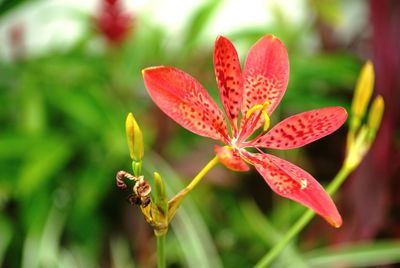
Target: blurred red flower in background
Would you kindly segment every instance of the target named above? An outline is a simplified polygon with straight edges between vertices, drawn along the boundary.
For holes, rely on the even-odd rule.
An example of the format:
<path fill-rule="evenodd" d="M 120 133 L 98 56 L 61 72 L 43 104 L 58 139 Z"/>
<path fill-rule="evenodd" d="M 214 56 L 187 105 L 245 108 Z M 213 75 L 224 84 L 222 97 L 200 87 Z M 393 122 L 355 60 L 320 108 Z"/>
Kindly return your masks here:
<path fill-rule="evenodd" d="M 128 36 L 132 27 L 133 23 L 133 15 L 125 13 L 120 0 L 103 0 L 101 6 L 99 14 L 95 19 L 97 28 L 107 41 L 110 45 L 117 46 L 121 44 Z"/>

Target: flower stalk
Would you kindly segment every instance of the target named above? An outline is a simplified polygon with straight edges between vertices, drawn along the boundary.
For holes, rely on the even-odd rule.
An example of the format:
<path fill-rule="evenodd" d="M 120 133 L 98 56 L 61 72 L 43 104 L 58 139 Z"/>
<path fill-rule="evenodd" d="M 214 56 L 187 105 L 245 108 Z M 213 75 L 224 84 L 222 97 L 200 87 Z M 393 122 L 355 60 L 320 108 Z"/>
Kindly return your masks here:
<path fill-rule="evenodd" d="M 219 161 L 216 155 L 193 179 L 189 184 L 169 201 L 167 196 L 163 179 L 158 172 L 154 172 L 154 190 L 152 196 L 150 194 L 152 190 L 151 186 L 145 179 L 142 173 L 142 162 L 144 155 L 144 149 L 143 136 L 139 126 L 132 113 L 129 113 L 125 122 L 127 141 L 132 163 L 133 175 L 125 171 L 119 171 L 116 176 L 116 184 L 121 189 L 128 189 L 127 181 L 133 183 L 128 200 L 132 205 L 138 205 L 145 219 L 153 229 L 157 242 L 157 264 L 159 268 L 166 268 L 165 251 L 165 241 L 169 225 L 177 210 L 186 196 L 191 192 L 202 179 Z"/>
<path fill-rule="evenodd" d="M 326 189 L 329 195 L 334 195 L 348 177 L 359 165 L 369 150 L 375 139 L 376 134 L 380 126 L 384 110 L 384 102 L 382 96 L 377 96 L 374 100 L 369 111 L 367 124 L 360 124 L 366 115 L 366 111 L 372 94 L 374 79 L 374 75 L 372 63 L 368 61 L 362 69 L 356 88 L 352 104 L 352 112 L 350 120 L 349 132 L 347 138 L 346 156 L 343 164 L 340 170 Z M 255 266 L 257 268 L 268 267 L 272 262 L 282 251 L 292 239 L 298 235 L 307 225 L 311 221 L 315 215 L 314 211 L 307 210 L 294 224 L 288 231 L 278 244 L 277 244 L 259 260 Z"/>
<path fill-rule="evenodd" d="M 220 161 L 216 155 L 202 170 L 198 173 L 188 185 L 171 199 L 168 203 L 168 222 L 170 222 L 184 199 L 201 180 L 208 172 L 210 170 Z"/>

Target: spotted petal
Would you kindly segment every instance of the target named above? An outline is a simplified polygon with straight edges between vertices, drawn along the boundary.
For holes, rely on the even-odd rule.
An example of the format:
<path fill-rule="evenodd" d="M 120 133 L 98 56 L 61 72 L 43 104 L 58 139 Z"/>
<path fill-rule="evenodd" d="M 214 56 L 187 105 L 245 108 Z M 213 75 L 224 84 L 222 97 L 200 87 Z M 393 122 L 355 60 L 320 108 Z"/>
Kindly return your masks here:
<path fill-rule="evenodd" d="M 327 107 L 325 108 L 317 109 L 292 116 L 280 122 L 263 136 L 251 143 L 252 145 L 265 148 L 282 149 L 287 149 L 298 148 L 321 138 L 335 131 L 346 121 L 347 113 L 345 109 L 341 107 Z"/>
<path fill-rule="evenodd" d="M 237 133 L 237 122 L 242 103 L 243 85 L 243 79 L 240 64 L 236 50 L 230 40 L 220 35 L 215 42 L 214 57 L 214 66 L 218 87 L 220 91 L 220 97 L 225 111 L 230 121 L 234 135 Z"/>
<path fill-rule="evenodd" d="M 284 197 L 291 199 L 304 205 L 310 208 L 322 217 L 333 226 L 339 228 L 342 223 L 341 217 L 335 205 L 332 200 L 319 183 L 308 173 L 297 166 L 289 162 L 269 154 L 257 154 L 245 153 L 248 160 L 252 163 L 268 184 L 276 193 Z"/>
<path fill-rule="evenodd" d="M 248 165 L 243 161 L 237 151 L 231 149 L 226 147 L 226 146 L 223 147 L 215 145 L 214 148 L 215 152 L 218 157 L 219 161 L 228 168 L 235 171 L 248 171 L 249 169 Z"/>
<path fill-rule="evenodd" d="M 151 97 L 160 109 L 179 124 L 185 128 L 197 134 L 226 142 L 228 137 L 225 119 L 223 113 L 199 82 L 188 74 L 178 69 L 171 67 L 159 66 L 145 69 L 143 72 L 144 82 Z"/>
<path fill-rule="evenodd" d="M 244 91 L 242 109 L 243 114 L 246 114 L 247 110 L 258 104 L 262 104 L 266 101 L 270 102 L 267 112 L 269 115 L 273 112 L 283 96 L 287 86 L 289 75 L 289 65 L 287 52 L 285 47 L 279 39 L 272 35 L 266 35 L 256 42 L 251 49 L 247 57 L 244 68 Z"/>

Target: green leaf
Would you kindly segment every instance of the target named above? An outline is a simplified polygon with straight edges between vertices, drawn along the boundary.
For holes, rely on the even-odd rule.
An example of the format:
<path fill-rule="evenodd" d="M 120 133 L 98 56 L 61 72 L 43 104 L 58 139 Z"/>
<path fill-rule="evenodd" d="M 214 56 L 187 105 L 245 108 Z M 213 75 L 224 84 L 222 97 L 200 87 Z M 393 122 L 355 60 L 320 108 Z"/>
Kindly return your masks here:
<path fill-rule="evenodd" d="M 1 268 L 2 266 L 3 259 L 13 236 L 13 232 L 12 223 L 6 218 L 2 215 L 0 215 L 0 238 L 1 236 L 0 243 L 0 264 Z"/>
<path fill-rule="evenodd" d="M 246 222 L 246 226 L 251 230 L 261 239 L 268 245 L 272 247 L 277 243 L 283 238 L 283 234 L 278 231 L 268 219 L 259 209 L 256 204 L 249 201 L 240 204 L 242 213 L 243 213 L 243 218 Z M 276 267 L 287 267 L 287 260 L 295 261 L 297 266 L 295 267 L 307 267 L 306 263 L 300 254 L 296 250 L 296 249 L 293 245 L 289 245 L 282 253 L 275 263 Z"/>
<path fill-rule="evenodd" d="M 400 263 L 400 240 L 389 240 L 387 241 L 382 241 L 368 242 L 344 246 L 335 249 L 327 248 L 317 250 L 304 254 L 306 260 L 310 267 L 364 267 L 381 266 L 396 263 Z"/>
<path fill-rule="evenodd" d="M 1 0 L 0 3 L 0 15 L 2 15 L 6 14 L 6 13 L 11 11 L 16 8 L 22 4 L 26 3 L 29 1 L 25 0 Z"/>
<path fill-rule="evenodd" d="M 190 20 L 188 24 L 186 36 L 185 40 L 183 41 L 184 47 L 188 48 L 190 49 L 193 45 L 197 43 L 201 34 L 206 27 L 205 27 L 212 17 L 218 6 L 221 1 L 211 0 L 213 1 L 208 1 L 202 6 L 197 10 Z"/>
<path fill-rule="evenodd" d="M 65 139 L 60 139 L 50 138 L 46 140 L 38 140 L 36 146 L 25 148 L 25 161 L 21 167 L 16 190 L 17 196 L 28 196 L 40 190 L 40 187 L 52 178 L 56 179 L 57 172 L 61 170 L 70 157 L 72 152 L 70 147 Z"/>

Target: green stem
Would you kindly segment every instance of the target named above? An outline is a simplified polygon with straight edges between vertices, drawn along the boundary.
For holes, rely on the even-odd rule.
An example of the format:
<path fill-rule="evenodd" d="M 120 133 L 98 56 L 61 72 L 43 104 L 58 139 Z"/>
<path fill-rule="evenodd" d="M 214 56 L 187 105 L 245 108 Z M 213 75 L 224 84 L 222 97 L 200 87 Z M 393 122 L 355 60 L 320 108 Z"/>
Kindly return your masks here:
<path fill-rule="evenodd" d="M 279 254 L 295 236 L 297 236 L 312 219 L 315 214 L 312 210 L 308 209 L 297 221 L 289 230 L 281 240 L 266 254 L 261 258 L 255 266 L 255 268 L 267 267 Z M 340 170 L 331 183 L 328 185 L 327 190 L 328 194 L 333 195 L 338 189 L 344 181 L 353 170 L 344 165 Z"/>
<path fill-rule="evenodd" d="M 352 168 L 348 167 L 349 166 L 344 165 L 332 181 L 327 187 L 326 190 L 329 195 L 334 195 L 336 192 L 338 190 L 345 180 L 355 168 L 356 166 Z"/>
<path fill-rule="evenodd" d="M 168 203 L 168 221 L 170 221 L 173 217 L 177 209 L 180 205 L 183 200 L 187 195 L 201 180 L 208 172 L 211 169 L 220 161 L 216 155 L 201 171 L 197 174 L 189 184 L 172 198 Z"/>
<path fill-rule="evenodd" d="M 166 267 L 165 252 L 165 242 L 166 234 L 161 234 L 163 235 L 156 235 L 157 241 L 157 260 L 158 268 L 164 268 Z"/>
<path fill-rule="evenodd" d="M 201 180 L 206 174 L 211 169 L 219 162 L 218 156 L 215 156 L 193 179 L 188 186 L 184 189 L 186 192 L 190 192 Z"/>
<path fill-rule="evenodd" d="M 169 222 L 172 218 L 186 195 L 196 186 L 207 173 L 210 169 L 214 167 L 219 161 L 217 156 L 215 156 L 193 179 L 188 185 L 171 199 L 168 203 L 168 217 L 167 221 Z M 158 268 L 166 268 L 165 257 L 165 242 L 166 232 L 155 232 L 157 239 L 157 252 Z"/>

